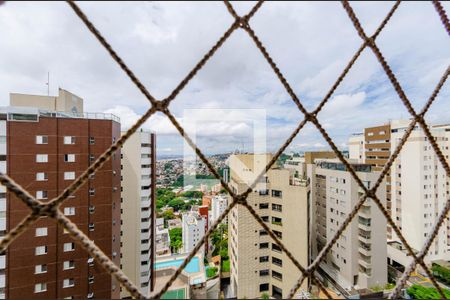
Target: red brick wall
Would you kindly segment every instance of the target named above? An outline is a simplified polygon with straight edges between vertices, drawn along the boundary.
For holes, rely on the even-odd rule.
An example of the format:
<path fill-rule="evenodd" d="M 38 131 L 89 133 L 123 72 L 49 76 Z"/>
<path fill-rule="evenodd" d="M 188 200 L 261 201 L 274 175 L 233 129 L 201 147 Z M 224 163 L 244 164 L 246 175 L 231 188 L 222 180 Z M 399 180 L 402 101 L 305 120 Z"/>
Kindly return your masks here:
<path fill-rule="evenodd" d="M 63 119 L 41 117 L 39 122 L 8 122 L 7 131 L 8 156 L 7 161 L 8 174 L 34 196 L 38 190 L 47 190 L 49 200 L 61 193 L 73 180 L 64 180 L 64 171 L 75 171 L 75 177 L 79 176 L 89 166 L 89 154 L 94 154 L 96 158 L 111 145 L 113 137 L 120 137 L 120 124 L 105 120 Z M 111 277 L 97 264 L 91 267 L 87 265 L 88 254 L 76 244 L 73 252 L 63 252 L 63 243 L 73 241 L 52 219 L 43 217 L 31 228 L 11 244 L 7 252 L 7 276 L 6 297 L 11 298 L 60 298 L 71 296 L 78 298 L 85 298 L 89 292 L 94 292 L 96 298 L 118 298 L 119 288 L 116 283 L 116 292 L 111 292 Z M 67 199 L 61 206 L 61 210 L 68 206 L 75 206 L 76 215 L 68 217 L 95 242 L 110 258 L 113 250 L 117 252 L 116 263 L 120 264 L 120 152 L 118 152 L 114 159 L 110 160 L 95 174 L 95 178 L 88 181 L 75 193 L 75 197 Z M 12 194 L 7 194 L 7 229 L 11 229 L 31 211 L 24 204 Z M 34 275 L 34 269 L 36 264 L 48 264 L 48 273 Z M 48 245 L 48 255 L 35 256 L 35 246 Z M 47 292 L 34 294 L 34 284 L 47 282 Z M 48 237 L 35 237 L 36 227 L 48 227 Z M 48 135 L 48 145 L 36 145 L 36 135 Z M 75 260 L 75 270 L 63 270 L 64 260 Z M 36 163 L 36 154 L 48 154 L 48 163 Z M 48 181 L 36 181 L 36 172 L 48 172 Z M 63 288 L 63 279 L 75 278 L 75 287 Z M 76 154 L 76 161 L 72 163 L 64 162 L 64 154 Z M 75 136 L 75 145 L 64 145 L 64 136 Z M 88 231 L 88 223 L 95 223 L 95 231 Z M 89 205 L 95 205 L 95 213 L 89 214 L 88 209 Z M 89 187 L 95 187 L 95 196 L 89 196 Z M 94 283 L 89 285 L 87 277 L 94 274 Z M 95 145 L 89 145 L 89 136 L 95 137 Z M 116 218 L 116 225 L 112 226 L 112 218 Z M 113 186 L 117 187 L 117 191 L 113 193 Z M 117 240 L 112 242 L 113 234 Z M 114 168 L 116 175 L 111 174 Z"/>

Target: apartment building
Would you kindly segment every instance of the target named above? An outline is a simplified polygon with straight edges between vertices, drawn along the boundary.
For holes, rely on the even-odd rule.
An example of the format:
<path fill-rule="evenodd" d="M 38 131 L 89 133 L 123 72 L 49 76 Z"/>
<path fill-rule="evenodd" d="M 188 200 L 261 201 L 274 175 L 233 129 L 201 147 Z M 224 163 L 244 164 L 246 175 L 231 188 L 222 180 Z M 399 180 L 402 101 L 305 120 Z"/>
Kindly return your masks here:
<path fill-rule="evenodd" d="M 246 298 L 259 298 L 264 292 L 276 298 L 287 298 L 291 288 L 301 276 L 300 272 L 280 248 L 261 227 L 245 207 L 238 205 L 231 210 L 228 220 L 229 251 L 231 271 L 230 285 L 234 294 L 239 299 Z M 294 170 L 272 167 L 249 195 L 247 201 L 255 210 L 302 265 L 306 266 L 308 262 L 308 205 L 307 201 L 309 190 L 308 181 L 294 177 Z M 240 154 L 230 156 L 229 162 L 230 170 L 230 185 L 234 192 L 238 194 L 244 192 L 270 160 L 271 154 Z M 301 289 L 306 290 L 308 285 L 307 280 L 302 285 Z"/>
<path fill-rule="evenodd" d="M 122 181 L 121 202 L 122 200 L 121 229 L 122 240 L 121 247 L 121 261 L 122 269 L 127 276 L 140 287 L 141 294 L 148 296 L 153 289 L 154 285 L 153 266 L 156 245 L 155 234 L 155 167 L 156 163 L 155 154 L 155 134 L 141 130 L 134 133 L 124 144 L 122 148 Z M 130 295 L 123 288 L 122 293 L 122 297 Z"/>
<path fill-rule="evenodd" d="M 205 233 L 206 223 L 206 219 L 196 211 L 190 211 L 182 214 L 182 231 L 183 253 L 190 253 L 203 237 Z M 204 252 L 204 246 L 197 252 L 203 254 Z"/>
<path fill-rule="evenodd" d="M 361 163 L 364 163 L 366 158 L 365 151 L 365 137 L 364 133 L 354 133 L 349 139 L 348 145 L 349 157 L 350 158 L 357 161 Z"/>
<path fill-rule="evenodd" d="M 391 169 L 392 203 L 392 216 L 413 249 L 417 251 L 421 249 L 438 217 L 439 212 L 444 208 L 449 196 L 449 179 L 444 170 L 421 127 L 416 125 Z M 436 260 L 450 260 L 450 223 L 447 217 L 425 259 L 427 265 Z M 448 161 L 449 149 L 450 125 L 433 125 L 430 129 L 447 161 Z M 405 131 L 409 125 L 409 121 L 391 121 L 391 147 L 392 151 L 398 144 Z M 403 252 L 403 257 L 394 256 L 397 251 L 390 246 L 388 250 L 393 254 L 389 256 L 400 264 L 404 265 L 411 259 Z M 395 235 L 393 239 L 399 241 Z"/>
<path fill-rule="evenodd" d="M 223 212 L 224 212 L 228 205 L 228 199 L 226 195 L 222 194 L 223 195 L 218 195 L 214 196 L 211 200 L 211 221 L 210 219 L 211 224 L 215 222 Z M 227 223 L 228 216 L 221 222 L 226 223 Z"/>
<path fill-rule="evenodd" d="M 320 266 L 322 275 L 329 281 L 341 288 L 348 290 L 366 288 L 376 286 L 381 286 L 387 283 L 387 271 L 386 220 L 372 199 L 368 199 L 334 246 Z M 340 226 L 364 193 L 348 171 L 343 163 L 336 159 L 316 159 L 307 165 L 308 175 L 311 181 L 311 200 L 312 215 L 310 227 L 312 251 L 311 259 L 314 260 L 322 249 L 334 236 Z M 356 171 L 358 176 L 369 189 L 377 179 L 380 173 L 373 170 L 371 165 L 355 163 L 350 163 Z M 385 186 L 383 183 L 378 190 L 377 195 L 384 204 L 386 197 Z"/>
<path fill-rule="evenodd" d="M 386 192 L 391 204 L 387 206 L 396 224 L 415 251 L 419 251 L 425 242 L 432 227 L 436 221 L 438 214 L 447 201 L 449 191 L 448 178 L 422 129 L 416 125 L 397 158 L 394 162 L 387 177 Z M 371 164 L 379 170 L 387 161 L 390 154 L 394 152 L 410 123 L 410 120 L 393 120 L 386 124 L 365 129 L 364 140 L 366 162 Z M 435 260 L 450 260 L 450 231 L 447 219 L 439 232 L 424 261 L 428 264 Z M 389 242 L 388 253 L 391 263 L 406 266 L 410 260 L 404 248 L 399 244 L 399 240 L 394 232 L 388 233 Z M 450 135 L 450 125 L 432 125 L 430 129 L 444 155 L 448 158 L 449 153 L 448 148 L 449 144 L 448 139 Z"/>
<path fill-rule="evenodd" d="M 116 140 L 120 137 L 120 124 L 118 118 L 110 114 L 89 114 L 83 112 L 81 98 L 61 89 L 58 97 L 11 94 L 11 102 L 15 107 L 0 107 L 0 130 L 1 172 L 7 174 L 41 201 L 48 202 L 59 194 Z M 0 266 L 5 268 L 0 283 L 3 284 L 2 293 L 6 298 L 119 298 L 119 284 L 73 240 L 69 236 L 61 226 L 56 224 L 51 218 L 41 217 L 38 221 L 12 243 L 6 251 L 5 258 L 0 260 Z M 120 265 L 120 151 L 118 151 L 93 176 L 61 205 L 60 209 L 68 217 L 118 265 Z M 0 193 L 1 221 L 1 233 L 4 234 L 13 228 L 30 213 L 29 208 L 13 194 L 2 189 Z"/>
<path fill-rule="evenodd" d="M 156 250 L 156 256 L 166 255 L 170 254 L 170 239 L 169 230 L 168 228 L 164 228 L 164 219 L 162 218 L 157 218 L 156 221 L 156 229 L 155 236 L 156 238 L 155 243 L 156 247 L 155 252 Z"/>

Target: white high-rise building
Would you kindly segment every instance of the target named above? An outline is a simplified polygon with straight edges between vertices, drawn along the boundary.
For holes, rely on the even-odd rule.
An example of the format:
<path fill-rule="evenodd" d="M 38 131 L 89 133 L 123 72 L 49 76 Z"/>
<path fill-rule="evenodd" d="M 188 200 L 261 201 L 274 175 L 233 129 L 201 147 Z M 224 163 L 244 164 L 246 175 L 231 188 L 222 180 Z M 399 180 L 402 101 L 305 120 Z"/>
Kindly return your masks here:
<path fill-rule="evenodd" d="M 153 270 L 151 268 L 155 253 L 155 234 L 154 185 L 153 176 L 155 169 L 155 135 L 148 132 L 137 131 L 125 143 L 122 148 L 122 189 L 121 196 L 122 200 L 121 229 L 121 263 L 123 272 L 138 286 L 144 295 L 149 295 L 154 281 L 152 277 Z M 125 289 L 122 296 L 129 296 Z"/>
<path fill-rule="evenodd" d="M 417 124 L 391 168 L 392 206 L 392 215 L 394 220 L 401 229 L 403 235 L 414 250 L 420 251 L 437 219 L 440 212 L 448 200 L 449 194 L 449 180 L 444 169 L 422 129 Z M 447 217 L 425 259 L 427 265 L 436 260 L 450 260 L 450 223 Z M 450 124 L 440 126 L 432 126 L 430 129 L 447 161 L 450 153 L 449 148 Z M 395 149 L 409 124 L 409 122 L 392 121 L 391 126 L 391 153 Z M 403 251 L 405 262 L 410 260 Z M 390 252 L 396 253 L 395 249 L 389 248 Z M 393 239 L 399 240 L 394 234 Z"/>
<path fill-rule="evenodd" d="M 364 140 L 365 142 L 364 134 L 362 133 L 357 133 L 359 134 L 354 134 L 349 138 L 348 147 L 349 153 L 349 158 L 354 159 L 358 162 L 363 163 L 365 162 L 365 148 Z"/>
<path fill-rule="evenodd" d="M 228 197 L 224 195 L 215 195 L 211 200 L 211 213 L 210 224 L 213 224 L 225 210 L 227 208 L 228 204 Z M 221 222 L 226 223 L 227 221 L 227 217 Z"/>
<path fill-rule="evenodd" d="M 186 253 L 190 253 L 203 237 L 205 233 L 206 219 L 197 212 L 195 211 L 190 211 L 190 212 L 182 214 L 182 230 L 183 252 Z M 204 247 L 200 247 L 199 253 L 204 253 Z"/>
<path fill-rule="evenodd" d="M 376 205 L 371 199 L 367 199 L 365 203 L 323 261 L 320 266 L 322 273 L 327 280 L 345 289 L 354 289 L 367 288 L 375 286 L 383 286 L 387 281 L 387 273 L 386 220 Z M 315 159 L 308 162 L 308 176 L 311 181 L 311 206 L 312 210 L 311 229 L 312 260 L 316 258 L 318 254 L 323 248 L 334 236 L 341 225 L 363 194 L 363 191 L 347 170 L 344 164 L 336 159 Z M 370 165 L 352 163 L 352 167 L 356 170 L 358 176 L 369 189 L 379 177 L 379 172 L 374 172 Z M 384 204 L 386 199 L 385 185 L 381 184 L 377 192 L 379 198 Z"/>
<path fill-rule="evenodd" d="M 423 131 L 417 123 L 411 134 L 391 168 L 387 178 L 387 193 L 390 198 L 387 207 L 394 221 L 401 230 L 408 242 L 415 251 L 420 251 L 449 196 L 449 179 Z M 410 120 L 394 120 L 384 125 L 365 129 L 364 144 L 366 161 L 380 170 L 388 160 L 390 154 L 394 152 L 410 123 Z M 426 264 L 439 260 L 450 260 L 450 221 L 446 219 L 428 253 L 424 260 Z M 390 263 L 406 266 L 412 260 L 393 231 L 389 240 L 388 253 Z M 430 130 L 446 159 L 448 162 L 449 149 L 450 125 L 430 125 Z"/>

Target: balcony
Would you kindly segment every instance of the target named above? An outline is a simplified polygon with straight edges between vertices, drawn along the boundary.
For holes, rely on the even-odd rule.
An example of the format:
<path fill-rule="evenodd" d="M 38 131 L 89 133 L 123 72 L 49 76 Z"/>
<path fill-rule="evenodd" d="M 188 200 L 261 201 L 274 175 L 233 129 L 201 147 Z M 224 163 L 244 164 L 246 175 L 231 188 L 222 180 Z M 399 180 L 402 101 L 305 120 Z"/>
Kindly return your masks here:
<path fill-rule="evenodd" d="M 141 224 L 140 228 L 142 229 L 146 229 L 150 228 L 150 221 L 146 221 L 148 222 L 141 222 Z"/>
<path fill-rule="evenodd" d="M 367 268 L 361 265 L 359 265 L 359 272 L 364 274 L 369 277 L 371 276 L 371 268 Z"/>
<path fill-rule="evenodd" d="M 146 240 L 150 239 L 150 233 L 151 235 L 150 231 L 146 232 L 141 232 L 140 235 L 141 240 Z"/>
<path fill-rule="evenodd" d="M 371 255 L 371 251 L 369 247 L 367 247 L 367 248 L 360 245 L 358 249 L 359 253 L 360 253 L 366 256 L 370 256 Z"/>
<path fill-rule="evenodd" d="M 371 217 L 371 212 L 370 207 L 367 207 L 363 206 L 359 211 L 359 216 L 364 217 L 362 218 L 370 219 Z"/>
<path fill-rule="evenodd" d="M 370 260 L 366 261 L 365 259 L 362 259 L 361 256 L 358 260 L 359 265 L 360 265 L 367 269 L 371 268 L 371 264 Z"/>
<path fill-rule="evenodd" d="M 369 235 L 365 235 L 360 233 L 358 236 L 359 241 L 362 241 L 360 242 L 371 244 L 371 236 Z"/>
<path fill-rule="evenodd" d="M 141 201 L 141 208 L 146 208 L 151 206 L 151 204 L 150 200 L 145 200 L 147 201 Z"/>
<path fill-rule="evenodd" d="M 149 241 L 148 241 L 144 243 L 141 243 L 140 248 L 141 251 L 146 250 L 148 250 L 150 246 Z"/>
<path fill-rule="evenodd" d="M 141 211 L 141 218 L 146 219 L 150 218 L 151 212 L 150 208 L 149 210 L 143 211 Z"/>

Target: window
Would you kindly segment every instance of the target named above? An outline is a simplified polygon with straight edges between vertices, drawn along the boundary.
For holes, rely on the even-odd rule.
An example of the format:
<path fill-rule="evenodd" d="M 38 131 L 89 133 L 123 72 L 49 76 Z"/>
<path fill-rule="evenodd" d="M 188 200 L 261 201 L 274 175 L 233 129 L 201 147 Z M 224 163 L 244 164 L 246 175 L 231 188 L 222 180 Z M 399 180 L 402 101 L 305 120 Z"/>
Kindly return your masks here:
<path fill-rule="evenodd" d="M 47 181 L 48 179 L 48 174 L 43 172 L 38 172 L 40 173 L 36 173 L 36 181 Z"/>
<path fill-rule="evenodd" d="M 259 262 L 268 262 L 269 260 L 269 256 L 261 256 L 263 257 L 259 257 Z"/>
<path fill-rule="evenodd" d="M 269 243 L 260 243 L 259 245 L 259 249 L 265 249 L 269 248 Z"/>
<path fill-rule="evenodd" d="M 75 172 L 64 172 L 64 180 L 74 180 L 75 178 Z"/>
<path fill-rule="evenodd" d="M 268 209 L 269 208 L 269 204 L 267 203 L 260 203 L 259 206 L 260 209 Z"/>
<path fill-rule="evenodd" d="M 260 230 L 259 233 L 260 236 L 263 236 L 268 235 L 267 231 L 263 230 Z"/>
<path fill-rule="evenodd" d="M 273 211 L 282 212 L 282 205 L 274 204 L 272 204 L 272 209 Z"/>
<path fill-rule="evenodd" d="M 70 243 L 64 243 L 64 252 L 69 252 L 74 250 L 75 248 L 75 244 L 72 242 L 68 242 Z"/>
<path fill-rule="evenodd" d="M 95 194 L 95 188 L 90 188 L 89 190 L 89 194 L 90 196 L 94 196 Z"/>
<path fill-rule="evenodd" d="M 269 222 L 269 217 L 267 216 L 262 216 L 261 219 L 265 222 Z"/>
<path fill-rule="evenodd" d="M 92 299 L 94 297 L 94 293 L 92 292 L 87 295 L 87 299 Z"/>
<path fill-rule="evenodd" d="M 37 191 L 36 194 L 36 198 L 39 199 L 46 199 L 48 198 L 47 191 Z"/>
<path fill-rule="evenodd" d="M 282 219 L 277 217 L 272 217 L 272 224 L 282 226 Z"/>
<path fill-rule="evenodd" d="M 93 266 L 94 264 L 94 259 L 90 257 L 89 257 L 87 262 L 89 266 Z"/>
<path fill-rule="evenodd" d="M 95 225 L 92 223 L 90 223 L 89 226 L 89 231 L 94 231 L 95 229 Z"/>
<path fill-rule="evenodd" d="M 46 236 L 48 235 L 48 231 L 47 227 L 39 227 L 41 228 L 36 228 L 35 232 L 35 236 L 38 237 L 42 236 Z"/>
<path fill-rule="evenodd" d="M 89 144 L 92 144 L 90 145 L 95 144 L 95 137 L 89 137 Z"/>
<path fill-rule="evenodd" d="M 41 265 L 36 265 L 35 268 L 35 274 L 39 274 L 46 273 L 47 271 L 47 265 L 45 264 Z"/>
<path fill-rule="evenodd" d="M 34 292 L 37 293 L 43 292 L 47 291 L 47 284 L 45 283 L 37 283 L 39 284 L 35 284 L 35 287 Z"/>
<path fill-rule="evenodd" d="M 276 190 L 272 190 L 272 197 L 276 197 L 281 198 L 282 196 L 282 191 Z"/>
<path fill-rule="evenodd" d="M 89 161 L 92 162 L 95 160 L 95 156 L 92 154 L 90 154 L 89 157 Z"/>
<path fill-rule="evenodd" d="M 278 272 L 274 271 L 272 271 L 272 277 L 281 281 L 282 279 L 282 274 Z"/>
<path fill-rule="evenodd" d="M 282 267 L 282 260 L 278 258 L 274 257 L 272 257 L 272 263 L 278 266 Z"/>
<path fill-rule="evenodd" d="M 280 252 L 281 254 L 282 250 L 278 245 L 274 244 L 272 244 L 272 250 L 276 252 Z"/>
<path fill-rule="evenodd" d="M 95 206 L 94 205 L 90 205 L 89 208 L 89 213 L 92 214 L 95 212 Z"/>
<path fill-rule="evenodd" d="M 64 144 L 75 144 L 75 137 L 73 136 L 64 136 Z"/>
<path fill-rule="evenodd" d="M 95 283 L 94 282 L 94 276 L 93 275 L 89 275 L 88 279 L 88 283 L 91 284 Z"/>
<path fill-rule="evenodd" d="M 267 283 L 263 283 L 265 284 L 260 284 L 259 290 L 261 291 L 259 292 L 269 291 L 269 284 Z"/>
<path fill-rule="evenodd" d="M 39 163 L 47 163 L 48 161 L 48 155 L 46 154 L 37 154 L 36 157 L 36 162 Z"/>
<path fill-rule="evenodd" d="M 36 144 L 48 144 L 48 136 L 43 136 L 40 135 L 36 136 Z"/>
<path fill-rule="evenodd" d="M 64 261 L 63 266 L 63 270 L 75 269 L 73 268 L 75 268 L 75 264 L 73 260 L 69 260 L 71 261 Z"/>
<path fill-rule="evenodd" d="M 74 279 L 64 279 L 63 284 L 63 288 L 73 287 L 75 284 L 75 283 Z"/>
<path fill-rule="evenodd" d="M 260 190 L 259 193 L 260 196 L 264 196 L 269 194 L 269 190 L 267 189 L 265 190 Z"/>
<path fill-rule="evenodd" d="M 75 215 L 75 207 L 65 207 L 64 210 L 64 215 L 69 216 Z"/>
<path fill-rule="evenodd" d="M 64 161 L 67 162 L 75 162 L 75 154 L 65 154 L 64 157 Z"/>
<path fill-rule="evenodd" d="M 276 238 L 282 239 L 282 232 L 281 232 L 274 230 L 273 229 L 273 233 L 278 237 Z"/>
<path fill-rule="evenodd" d="M 259 273 L 260 276 L 268 276 L 269 274 L 269 270 L 267 269 L 263 270 L 260 270 Z"/>
<path fill-rule="evenodd" d="M 47 246 L 39 246 L 35 248 L 35 255 L 43 255 L 47 254 Z"/>

